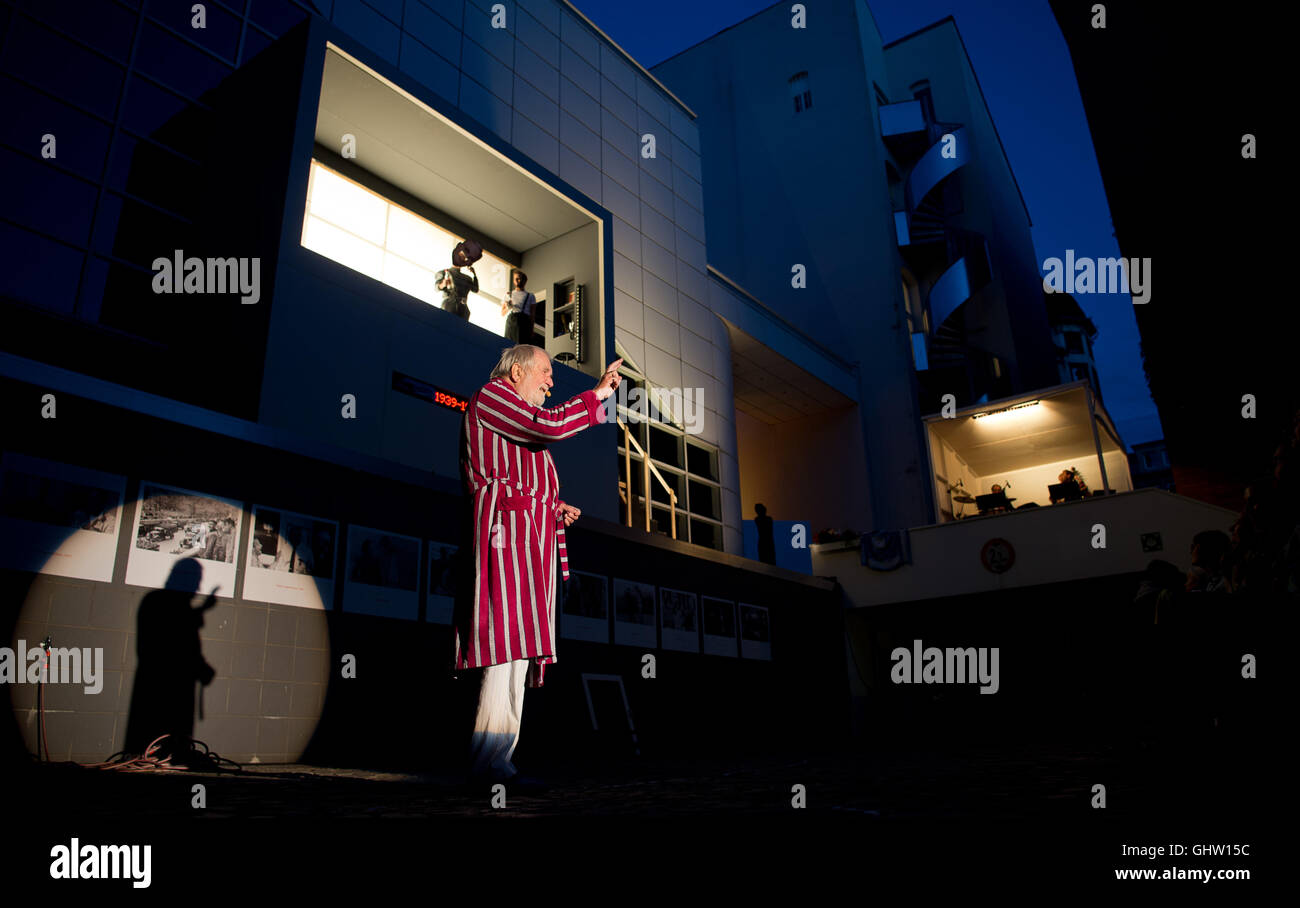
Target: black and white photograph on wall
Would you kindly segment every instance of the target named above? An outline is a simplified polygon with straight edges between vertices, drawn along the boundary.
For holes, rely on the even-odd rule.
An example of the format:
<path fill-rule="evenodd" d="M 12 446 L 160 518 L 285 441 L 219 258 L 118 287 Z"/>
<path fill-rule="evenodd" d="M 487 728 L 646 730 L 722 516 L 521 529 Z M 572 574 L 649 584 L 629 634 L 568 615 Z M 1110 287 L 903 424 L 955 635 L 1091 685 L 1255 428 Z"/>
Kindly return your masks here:
<path fill-rule="evenodd" d="M 447 543 L 429 541 L 429 558 L 428 591 L 426 605 L 426 618 L 427 622 L 451 625 L 453 619 L 453 614 L 455 587 L 455 573 L 458 562 L 458 546 Z"/>
<path fill-rule="evenodd" d="M 706 596 L 701 596 L 701 605 L 703 641 L 703 652 L 707 654 L 737 657 L 738 653 L 735 612 L 736 607 L 734 602 Z"/>
<path fill-rule="evenodd" d="M 763 607 L 741 603 L 739 607 L 740 620 L 741 654 L 743 658 L 771 660 L 770 641 L 769 609 Z"/>
<path fill-rule="evenodd" d="M 662 645 L 664 649 L 696 653 L 700 652 L 697 597 L 695 593 L 664 588 L 660 588 L 660 610 L 662 633 Z"/>
<path fill-rule="evenodd" d="M 343 605 L 343 610 L 386 617 L 418 620 L 418 592 L 417 587 L 421 540 L 417 538 L 354 525 L 347 529 L 348 540 Z"/>
<path fill-rule="evenodd" d="M 6 452 L 0 467 L 0 566 L 73 578 L 110 582 L 112 578 L 126 481 L 125 477 Z"/>
<path fill-rule="evenodd" d="M 333 605 L 335 560 L 338 523 L 310 516 L 256 505 L 253 509 L 243 596 L 247 600 L 329 610 Z"/>
<path fill-rule="evenodd" d="M 655 615 L 655 585 L 615 579 L 613 585 L 615 611 L 614 616 L 615 644 L 645 646 L 658 646 Z"/>
<path fill-rule="evenodd" d="M 126 576 L 128 584 L 164 589 L 175 564 L 183 558 L 193 558 L 202 564 L 199 591 L 208 592 L 219 586 L 219 595 L 233 596 L 236 576 L 236 550 L 243 519 L 243 504 L 202 493 L 143 481 L 136 509 Z"/>
<path fill-rule="evenodd" d="M 608 643 L 610 639 L 608 602 L 607 597 L 607 580 L 604 576 L 571 570 L 569 579 L 563 584 L 559 633 L 561 637 L 603 643 Z"/>

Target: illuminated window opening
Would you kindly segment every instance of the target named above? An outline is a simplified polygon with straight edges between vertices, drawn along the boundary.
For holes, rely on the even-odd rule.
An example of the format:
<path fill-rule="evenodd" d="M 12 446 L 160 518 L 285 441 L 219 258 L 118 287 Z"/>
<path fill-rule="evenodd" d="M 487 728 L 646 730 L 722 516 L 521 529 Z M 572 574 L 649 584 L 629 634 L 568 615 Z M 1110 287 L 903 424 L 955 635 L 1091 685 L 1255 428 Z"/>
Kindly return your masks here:
<path fill-rule="evenodd" d="M 440 309 L 444 294 L 435 288 L 435 274 L 450 267 L 452 250 L 462 238 L 313 159 L 310 175 L 301 245 Z M 500 314 L 500 307 L 507 291 L 511 264 L 485 251 L 474 269 L 479 279 L 480 292 L 469 294 L 470 322 L 504 337 L 506 317 Z"/>

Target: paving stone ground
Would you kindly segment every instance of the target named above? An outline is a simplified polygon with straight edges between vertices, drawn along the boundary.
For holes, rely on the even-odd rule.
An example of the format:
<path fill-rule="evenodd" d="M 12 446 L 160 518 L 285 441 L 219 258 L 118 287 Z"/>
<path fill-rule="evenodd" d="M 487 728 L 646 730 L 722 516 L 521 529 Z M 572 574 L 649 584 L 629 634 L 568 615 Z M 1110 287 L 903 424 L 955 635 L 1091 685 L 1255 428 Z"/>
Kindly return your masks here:
<path fill-rule="evenodd" d="M 808 754 L 782 753 L 753 756 L 630 759 L 602 766 L 548 767 L 537 773 L 550 787 L 538 794 L 506 790 L 507 812 L 492 806 L 489 792 L 465 789 L 462 778 L 445 770 L 410 772 L 297 764 L 243 766 L 240 772 L 164 772 L 130 773 L 86 769 L 70 764 L 32 765 L 23 789 L 44 803 L 83 817 L 168 817 L 192 813 L 190 787 L 198 781 L 206 787 L 205 819 L 273 817 L 314 818 L 492 816 L 703 816 L 785 814 L 792 809 L 796 786 L 803 786 L 807 811 L 851 813 L 888 819 L 942 818 L 1055 819 L 1089 811 L 1093 784 L 1106 782 L 1110 813 L 1154 820 L 1191 802 L 1202 812 L 1231 811 L 1252 771 L 1240 753 L 1209 745 L 1068 747 L 1057 744 L 1012 749 L 842 750 Z M 1199 793 L 1190 799 L 1188 785 Z"/>
<path fill-rule="evenodd" d="M 400 884 L 449 886 L 499 878 L 508 887 L 532 873 L 620 897 L 645 888 L 682 887 L 683 873 L 707 869 L 728 886 L 780 878 L 974 885 L 999 893 L 1034 883 L 1049 894 L 1114 882 L 1123 844 L 1196 840 L 1252 843 L 1254 857 L 1217 866 L 1255 866 L 1267 850 L 1265 817 L 1277 808 L 1277 761 L 1265 764 L 1250 748 L 1203 740 L 1090 746 L 1043 743 L 991 747 L 903 746 L 681 758 L 652 757 L 594 762 L 586 766 L 520 766 L 551 785 L 540 795 L 507 790 L 505 808 L 493 806 L 488 792 L 467 790 L 454 772 L 305 765 L 246 765 L 237 773 L 103 771 L 70 764 L 32 764 L 4 775 L 16 846 L 0 850 L 0 877 L 66 894 L 66 881 L 50 881 L 50 847 L 77 837 L 84 843 L 153 843 L 154 891 L 243 895 L 269 890 L 337 896 L 344 884 L 379 892 Z M 1106 809 L 1092 807 L 1098 782 L 1106 785 Z M 195 784 L 205 786 L 206 808 L 192 807 Z M 804 787 L 806 807 L 793 807 L 795 785 Z M 612 876 L 597 887 L 596 874 Z"/>

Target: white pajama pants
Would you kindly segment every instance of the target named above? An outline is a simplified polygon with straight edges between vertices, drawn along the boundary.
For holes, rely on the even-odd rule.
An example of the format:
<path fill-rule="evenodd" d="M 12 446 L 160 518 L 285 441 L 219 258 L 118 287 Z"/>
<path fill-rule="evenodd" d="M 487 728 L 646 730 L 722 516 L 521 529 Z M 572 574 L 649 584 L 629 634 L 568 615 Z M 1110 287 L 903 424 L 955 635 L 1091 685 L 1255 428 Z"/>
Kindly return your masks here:
<path fill-rule="evenodd" d="M 488 778 L 492 781 L 505 781 L 518 773 L 511 760 L 519 738 L 524 693 L 530 660 L 522 659 L 486 667 L 483 673 L 471 745 L 471 774 L 478 778 Z"/>

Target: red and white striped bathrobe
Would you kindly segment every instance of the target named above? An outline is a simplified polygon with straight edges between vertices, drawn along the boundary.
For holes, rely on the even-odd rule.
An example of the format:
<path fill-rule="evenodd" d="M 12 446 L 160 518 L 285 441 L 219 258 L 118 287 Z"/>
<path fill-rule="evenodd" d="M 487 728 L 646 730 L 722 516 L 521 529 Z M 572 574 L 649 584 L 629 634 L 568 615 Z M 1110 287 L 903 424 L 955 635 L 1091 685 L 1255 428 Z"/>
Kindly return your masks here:
<path fill-rule="evenodd" d="M 534 407 L 517 394 L 503 377 L 490 382 L 473 395 L 462 420 L 460 466 L 465 489 L 472 500 L 474 571 L 471 604 L 468 592 L 459 606 L 455 632 L 455 669 L 483 667 L 523 659 L 535 660 L 528 686 L 541 688 L 545 663 L 555 662 L 555 564 L 557 552 L 564 579 L 569 576 L 558 476 L 547 443 L 563 440 L 603 420 L 604 412 L 593 389 L 586 391 L 555 408 Z"/>

